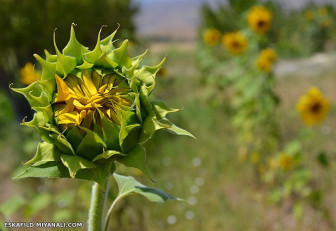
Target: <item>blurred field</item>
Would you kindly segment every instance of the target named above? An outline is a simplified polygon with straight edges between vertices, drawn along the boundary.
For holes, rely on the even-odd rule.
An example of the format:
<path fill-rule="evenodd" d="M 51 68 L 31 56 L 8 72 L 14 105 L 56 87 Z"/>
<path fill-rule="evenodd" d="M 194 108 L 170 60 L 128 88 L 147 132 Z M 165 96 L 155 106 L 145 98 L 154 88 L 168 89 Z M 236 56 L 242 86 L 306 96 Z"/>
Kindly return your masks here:
<path fill-rule="evenodd" d="M 299 230 L 332 230 L 321 219 L 320 215 L 309 209 L 304 211 L 305 217 L 299 225 L 290 214 L 291 210 L 290 203 L 277 205 L 268 203 L 262 188 L 260 188 L 251 168 L 238 160 L 233 128 L 229 124 L 230 117 L 220 105 L 222 102 L 211 102 L 212 89 L 200 86 L 200 79 L 207 77 L 198 74 L 195 65 L 193 51 L 183 51 L 172 49 L 167 52 L 168 60 L 166 67 L 168 71 L 167 75 L 158 79 L 158 86 L 154 93 L 157 98 L 166 100 L 170 106 L 184 109 L 173 118 L 178 124 L 182 124 L 196 136 L 197 140 L 178 138 L 160 132 L 148 145 L 149 156 L 148 161 L 149 169 L 157 183 L 153 183 L 144 177 L 137 176 L 144 183 L 161 188 L 176 196 L 186 199 L 191 204 L 172 202 L 162 205 L 152 204 L 139 196 L 130 197 L 120 204 L 115 213 L 115 230 L 122 226 L 124 230 L 172 230 L 176 231 L 191 230 Z M 5 141 L 1 142 L 1 149 L 5 157 L 11 164 L 1 162 L 1 185 L 7 185 L 1 190 L 0 203 L 15 194 L 21 194 L 27 197 L 33 192 L 46 192 L 55 197 L 66 188 L 80 194 L 81 200 L 66 204 L 66 206 L 76 205 L 72 210 L 76 215 L 76 221 L 85 222 L 87 205 L 84 200 L 88 201 L 89 184 L 63 180 L 23 180 L 12 182 L 12 169 L 18 167 L 18 162 L 30 159 L 26 156 L 18 160 L 20 155 L 16 144 L 20 142 L 14 131 L 21 132 L 25 129 L 12 124 L 12 133 Z M 334 76 L 334 71 L 329 71 L 317 76 L 290 76 L 277 78 L 276 90 L 280 96 L 282 104 L 277 113 L 281 122 L 281 142 L 288 141 L 303 126 L 294 108 L 297 99 L 311 84 L 320 87 L 331 101 L 336 97 Z M 305 164 L 310 165 L 315 157 L 320 146 L 330 153 L 330 158 L 335 160 L 335 124 L 332 119 L 335 115 L 334 108 L 325 123 L 315 129 L 319 138 L 305 145 Z M 333 205 L 335 196 L 335 180 L 331 177 L 336 171 L 332 168 L 328 174 L 320 170 L 315 176 L 316 185 L 327 192 L 324 204 Z M 62 208 L 63 196 L 58 196 L 58 200 L 52 202 L 47 198 L 48 203 L 34 214 L 34 220 L 48 219 L 48 214 Z M 20 214 L 11 215 L 12 219 L 22 220 Z M 153 56 L 161 57 L 166 55 L 158 53 Z M 336 214 L 335 208 L 331 207 L 332 214 Z M 34 183 L 25 189 L 26 183 Z M 74 189 L 80 185 L 82 189 Z"/>

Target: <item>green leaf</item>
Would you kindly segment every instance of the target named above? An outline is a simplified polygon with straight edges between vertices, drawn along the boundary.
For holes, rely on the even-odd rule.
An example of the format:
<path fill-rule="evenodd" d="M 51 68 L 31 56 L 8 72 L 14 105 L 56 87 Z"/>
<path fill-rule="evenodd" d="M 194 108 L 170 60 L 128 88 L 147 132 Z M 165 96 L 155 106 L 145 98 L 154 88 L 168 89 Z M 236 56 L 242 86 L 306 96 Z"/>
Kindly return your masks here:
<path fill-rule="evenodd" d="M 78 69 L 83 69 L 81 70 L 88 69 L 89 69 L 93 67 L 95 65 L 88 62 L 85 60 L 83 60 L 83 64 L 76 67 Z"/>
<path fill-rule="evenodd" d="M 145 148 L 140 145 L 136 145 L 132 150 L 128 152 L 126 156 L 119 159 L 118 161 L 123 164 L 129 167 L 133 167 L 138 169 L 140 170 L 147 176 L 151 179 L 151 178 L 148 171 L 146 161 L 146 152 Z"/>
<path fill-rule="evenodd" d="M 172 126 L 171 123 L 167 120 L 163 120 L 159 122 L 155 115 L 155 113 L 153 110 L 147 117 L 142 125 L 141 134 L 140 133 L 139 143 L 141 143 L 145 142 L 152 137 L 152 136 L 155 132 L 155 131 L 166 128 L 170 128 Z"/>
<path fill-rule="evenodd" d="M 96 165 L 86 160 L 79 156 L 67 155 L 64 154 L 60 156 L 63 163 L 69 170 L 70 176 L 73 178 L 75 178 L 76 173 L 81 169 L 92 168 L 96 167 L 94 166 Z"/>
<path fill-rule="evenodd" d="M 57 59 L 57 55 L 53 55 L 49 53 L 45 48 L 44 51 L 46 57 L 46 61 L 48 62 L 55 63 L 56 65 Z"/>
<path fill-rule="evenodd" d="M 113 40 L 118 30 L 118 27 L 113 33 L 104 39 L 100 41 L 100 46 L 101 50 L 105 53 L 110 53 L 113 48 L 114 48 L 113 44 Z"/>
<path fill-rule="evenodd" d="M 100 36 L 102 29 L 103 28 L 101 28 L 98 34 L 97 42 L 95 48 L 93 50 L 88 52 L 84 54 L 84 59 L 89 63 L 95 64 L 94 63 L 100 58 L 103 53 L 100 46 Z"/>
<path fill-rule="evenodd" d="M 14 179 L 20 179 L 29 177 L 48 178 L 68 178 L 70 177 L 68 169 L 61 163 L 63 162 L 49 162 L 36 166 L 32 166 L 27 169 L 23 172 L 13 178 Z"/>
<path fill-rule="evenodd" d="M 148 48 L 144 53 L 140 55 L 133 58 L 132 59 L 132 64 L 133 68 L 137 68 L 142 60 L 143 60 L 144 56 L 148 53 Z"/>
<path fill-rule="evenodd" d="M 120 126 L 119 126 L 108 119 L 104 116 L 101 116 L 102 129 L 103 133 L 104 140 L 106 144 L 108 150 L 120 150 L 119 140 Z"/>
<path fill-rule="evenodd" d="M 173 134 L 187 136 L 191 137 L 195 139 L 197 138 L 189 132 L 173 124 L 172 125 L 170 128 L 167 128 L 168 131 Z"/>
<path fill-rule="evenodd" d="M 108 159 L 113 156 L 118 155 L 125 156 L 127 155 L 118 151 L 112 150 L 107 150 L 109 151 L 104 151 L 103 153 L 96 156 L 93 160 L 94 161 L 100 160 L 103 159 Z"/>
<path fill-rule="evenodd" d="M 81 179 L 93 181 L 97 182 L 101 184 L 115 171 L 116 167 L 114 162 L 110 161 L 110 162 L 99 164 L 97 163 L 95 168 L 83 169 L 79 170 L 76 175 L 77 180 L 78 179 Z"/>
<path fill-rule="evenodd" d="M 123 110 L 120 114 L 121 115 L 118 115 L 121 119 L 122 122 L 121 123 L 125 126 L 133 125 L 138 124 L 139 124 L 139 122 L 138 118 L 136 114 L 136 112 L 132 111 Z"/>
<path fill-rule="evenodd" d="M 113 68 L 117 67 L 117 64 L 110 59 L 109 59 L 105 50 L 104 49 L 104 53 L 101 49 L 101 42 L 100 38 L 101 30 L 103 29 L 100 29 L 98 36 L 97 42 L 95 47 L 94 50 L 91 51 L 84 54 L 84 58 L 88 63 L 95 64 L 95 66 L 97 66 L 107 68 Z"/>
<path fill-rule="evenodd" d="M 138 142 L 140 135 L 141 130 L 141 126 L 138 124 L 134 124 L 136 125 L 123 126 L 122 124 L 119 136 L 119 140 L 121 149 L 122 152 L 126 153 L 132 149 Z"/>
<path fill-rule="evenodd" d="M 42 89 L 41 85 L 37 82 L 35 82 L 24 88 L 11 88 L 11 86 L 10 85 L 11 90 L 23 95 L 27 100 L 32 107 L 37 106 L 45 106 L 45 104 L 48 104 L 48 100 L 45 95 L 42 95 Z M 43 100 L 43 105 L 41 105 L 41 100 Z M 39 97 L 41 97 L 44 99 L 39 99 Z"/>
<path fill-rule="evenodd" d="M 48 135 L 53 139 L 53 142 L 61 152 L 67 154 L 71 154 L 75 155 L 75 152 L 72 146 L 63 134 L 52 134 Z"/>
<path fill-rule="evenodd" d="M 42 112 L 46 122 L 50 122 L 53 121 L 53 112 L 52 108 L 50 104 L 46 105 L 48 106 L 38 107 L 32 107 L 32 109 L 33 109 L 38 112 L 38 111 Z"/>
<path fill-rule="evenodd" d="M 24 120 L 22 121 L 21 125 L 25 126 L 32 127 L 38 130 L 40 134 L 42 140 L 47 142 L 52 143 L 53 141 L 51 137 L 49 135 L 49 131 L 48 131 L 42 128 L 46 126 L 46 123 L 44 115 L 42 112 L 36 112 L 34 115 L 33 119 L 31 121 L 27 122 Z"/>
<path fill-rule="evenodd" d="M 74 150 L 78 150 L 76 149 L 78 148 L 80 144 L 83 139 L 83 137 L 79 130 L 78 126 L 74 126 L 66 135 L 66 138 L 68 141 L 72 146 Z"/>
<path fill-rule="evenodd" d="M 135 94 L 135 100 L 136 110 L 136 114 L 138 118 L 138 119 L 140 122 L 141 123 L 143 122 L 142 118 L 141 109 L 141 105 L 140 96 L 139 94 Z"/>
<path fill-rule="evenodd" d="M 57 59 L 56 68 L 56 72 L 61 76 L 65 77 L 76 68 L 77 62 L 76 58 L 65 55 L 61 53 L 57 47 L 56 42 L 55 35 L 55 31 L 54 34 L 54 38 L 53 36 L 55 50 L 56 50 Z"/>
<path fill-rule="evenodd" d="M 48 100 L 50 102 L 52 102 L 53 97 L 55 93 L 56 85 L 55 76 L 53 79 L 43 80 L 37 81 L 42 87 L 44 92 L 48 93 L 47 94 Z"/>
<path fill-rule="evenodd" d="M 69 56 L 73 57 L 76 59 L 77 63 L 77 65 L 81 64 L 83 61 L 83 54 L 89 51 L 88 50 L 88 49 L 78 42 L 75 34 L 74 25 L 72 24 L 71 26 L 70 39 L 68 43 L 64 49 L 63 50 L 63 54 Z"/>
<path fill-rule="evenodd" d="M 43 58 L 36 54 L 33 55 L 40 64 L 42 67 L 42 74 L 41 79 L 42 81 L 47 80 L 55 79 L 56 69 L 56 62 L 50 62 L 43 59 Z"/>
<path fill-rule="evenodd" d="M 90 160 L 94 159 L 97 155 L 101 154 L 106 147 L 104 141 L 95 133 L 88 129 L 84 128 L 81 127 L 81 129 L 85 130 L 87 133 L 81 142 L 77 149 L 76 154 L 83 157 L 88 160 Z"/>
<path fill-rule="evenodd" d="M 38 165 L 46 162 L 55 161 L 60 161 L 60 156 L 61 154 L 55 145 L 51 143 L 43 142 L 38 145 L 36 154 L 35 155 L 31 160 L 25 163 L 25 165 L 38 164 Z"/>
<path fill-rule="evenodd" d="M 160 101 L 151 101 L 152 107 L 155 113 L 157 118 L 160 119 L 164 118 L 169 113 L 173 113 L 179 111 L 179 109 L 176 109 L 170 108 L 167 106 L 166 106 L 164 102 Z"/>
<path fill-rule="evenodd" d="M 162 203 L 168 200 L 182 200 L 180 199 L 175 197 L 161 190 L 155 188 L 149 187 L 146 186 L 137 181 L 132 177 L 128 176 L 124 176 L 114 173 L 113 175 L 118 185 L 119 192 L 117 196 L 118 200 L 129 195 L 135 194 L 139 194 L 143 196 L 152 202 Z"/>
<path fill-rule="evenodd" d="M 155 78 L 156 74 L 160 68 L 161 68 L 164 63 L 166 59 L 165 57 L 158 65 L 152 67 L 148 66 L 143 66 L 135 75 L 137 78 L 139 80 L 145 84 L 149 93 L 152 91 L 155 85 Z"/>
<path fill-rule="evenodd" d="M 132 61 L 128 53 L 128 40 L 125 40 L 121 45 L 119 48 L 113 50 L 108 56 L 113 62 L 117 63 L 119 67 L 131 68 L 132 66 Z"/>
<path fill-rule="evenodd" d="M 141 102 L 143 105 L 147 113 L 150 113 L 152 109 L 152 106 L 150 102 L 149 101 L 148 97 L 150 93 L 147 88 L 145 84 L 142 84 L 140 87 L 140 98 Z"/>

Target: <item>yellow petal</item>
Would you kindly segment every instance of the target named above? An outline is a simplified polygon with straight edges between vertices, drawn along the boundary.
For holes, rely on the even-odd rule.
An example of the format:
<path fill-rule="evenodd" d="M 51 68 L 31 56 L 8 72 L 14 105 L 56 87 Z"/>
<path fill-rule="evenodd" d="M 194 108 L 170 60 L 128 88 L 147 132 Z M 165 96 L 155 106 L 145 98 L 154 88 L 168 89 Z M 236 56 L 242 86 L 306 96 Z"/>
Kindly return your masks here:
<path fill-rule="evenodd" d="M 73 112 L 67 113 L 62 114 L 58 116 L 58 124 L 77 124 L 79 125 L 81 121 L 80 120 L 80 116 L 78 112 L 74 111 Z"/>
<path fill-rule="evenodd" d="M 85 97 L 84 93 L 80 86 L 84 84 L 83 83 L 82 80 L 75 76 L 70 76 L 66 78 L 65 81 L 68 86 L 70 90 L 70 93 L 76 95 L 78 97 Z"/>
<path fill-rule="evenodd" d="M 55 100 L 55 102 L 62 102 L 66 100 L 67 100 L 68 97 L 70 92 L 69 93 L 69 89 L 65 82 L 56 74 L 55 76 L 58 92 L 57 96 Z"/>
<path fill-rule="evenodd" d="M 69 100 L 66 104 L 56 105 L 55 108 L 55 115 L 56 117 L 62 114 L 67 113 L 74 111 L 74 107 L 73 100 Z"/>
<path fill-rule="evenodd" d="M 97 90 L 90 76 L 90 73 L 88 71 L 84 71 L 82 76 L 84 83 L 84 88 L 85 88 L 87 89 L 89 94 L 88 95 L 92 96 L 96 94 L 97 94 Z M 85 91 L 84 89 L 83 90 Z"/>
<path fill-rule="evenodd" d="M 76 108 L 81 110 L 85 108 L 85 106 L 78 101 L 76 100 L 74 100 L 73 103 Z"/>

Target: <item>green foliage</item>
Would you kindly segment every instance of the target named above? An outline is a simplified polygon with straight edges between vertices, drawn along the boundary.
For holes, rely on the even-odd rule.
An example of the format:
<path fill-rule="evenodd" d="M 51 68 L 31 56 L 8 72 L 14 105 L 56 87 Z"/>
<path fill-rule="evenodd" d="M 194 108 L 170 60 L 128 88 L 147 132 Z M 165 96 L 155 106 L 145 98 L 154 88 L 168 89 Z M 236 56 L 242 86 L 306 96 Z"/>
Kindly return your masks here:
<path fill-rule="evenodd" d="M 145 186 L 132 177 L 128 176 L 124 176 L 114 173 L 113 175 L 117 183 L 118 187 L 118 193 L 107 213 L 105 221 L 105 230 L 107 231 L 109 228 L 109 221 L 111 217 L 113 209 L 115 208 L 116 203 L 120 201 L 122 199 L 130 195 L 136 194 L 141 195 L 147 199 L 152 202 L 160 203 L 164 203 L 168 200 L 181 200 L 181 199 L 174 197 L 167 193 L 161 190 L 154 188 Z"/>
<path fill-rule="evenodd" d="M 228 32 L 234 31 L 240 29 L 245 20 L 246 11 L 259 2 L 256 0 L 246 1 L 242 0 L 231 0 L 226 4 L 218 2 L 215 8 L 210 5 L 211 4 L 204 3 L 201 8 L 201 16 L 202 20 L 201 25 L 201 30 L 207 28 L 215 28 L 223 32 L 223 33 Z"/>
<path fill-rule="evenodd" d="M 14 116 L 14 112 L 11 104 L 8 97 L 0 90 L 0 126 L 1 128 L 0 133 L 0 137 L 2 138 L 6 138 L 4 137 L 8 136 L 7 129 L 9 126 L 13 121 Z"/>
<path fill-rule="evenodd" d="M 180 199 L 172 196 L 160 190 L 150 187 L 145 186 L 137 181 L 132 177 L 119 175 L 115 173 L 113 175 L 118 185 L 119 191 L 116 200 L 119 200 L 129 195 L 135 194 L 139 194 L 151 201 L 154 202 L 162 203 L 168 200 L 182 200 Z"/>
<path fill-rule="evenodd" d="M 7 218 L 11 217 L 14 213 L 18 211 L 25 203 L 25 201 L 21 196 L 15 195 L 7 200 L 3 203 L 1 204 L 0 208 L 0 212 Z"/>

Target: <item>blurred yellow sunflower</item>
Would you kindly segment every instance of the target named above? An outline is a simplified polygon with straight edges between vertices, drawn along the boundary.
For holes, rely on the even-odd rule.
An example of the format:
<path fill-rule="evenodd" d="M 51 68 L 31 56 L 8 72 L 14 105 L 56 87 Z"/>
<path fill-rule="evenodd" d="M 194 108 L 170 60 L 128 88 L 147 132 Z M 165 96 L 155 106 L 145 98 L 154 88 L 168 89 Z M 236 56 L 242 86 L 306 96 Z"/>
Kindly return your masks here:
<path fill-rule="evenodd" d="M 285 170 L 287 170 L 291 168 L 293 166 L 294 160 L 293 156 L 288 154 L 284 152 L 280 154 L 279 159 L 279 167 Z"/>
<path fill-rule="evenodd" d="M 308 91 L 306 95 L 301 96 L 301 97 L 298 102 L 296 107 L 302 118 L 304 122 L 308 125 L 314 125 L 318 123 L 324 119 L 330 108 L 330 104 L 328 100 L 323 95 L 320 90 L 316 87 L 311 87 Z"/>
<path fill-rule="evenodd" d="M 321 23 L 321 26 L 325 28 L 326 28 L 330 26 L 332 22 L 329 18 L 324 19 Z"/>
<path fill-rule="evenodd" d="M 168 70 L 166 68 L 162 67 L 163 68 L 159 69 L 158 73 L 157 71 L 157 76 L 160 77 L 166 77 L 168 74 Z"/>
<path fill-rule="evenodd" d="M 23 84 L 28 85 L 29 85 L 37 80 L 39 80 L 41 77 L 41 73 L 38 71 L 34 70 L 34 66 L 31 62 L 27 62 L 24 67 L 20 69 L 20 80 Z"/>
<path fill-rule="evenodd" d="M 304 18 L 308 21 L 312 21 L 315 17 L 315 16 L 314 12 L 309 10 L 308 12 L 307 10 L 304 14 Z"/>
<path fill-rule="evenodd" d="M 247 19 L 249 25 L 252 30 L 258 33 L 264 33 L 268 31 L 269 31 L 270 27 L 271 27 L 273 15 L 272 14 L 266 7 L 262 6 L 255 6 L 250 10 L 248 14 Z"/>
<path fill-rule="evenodd" d="M 207 45 L 211 46 L 215 46 L 219 44 L 220 43 L 220 39 L 222 35 L 220 31 L 216 29 L 208 29 L 204 31 L 203 36 L 204 41 Z"/>
<path fill-rule="evenodd" d="M 230 53 L 234 55 L 239 55 L 245 52 L 246 49 L 248 44 L 247 41 L 246 37 L 241 33 L 239 32 L 231 32 L 225 34 L 222 39 L 222 43 L 223 43 L 225 47 L 229 52 Z"/>
<path fill-rule="evenodd" d="M 261 71 L 271 72 L 273 68 L 273 65 L 277 58 L 277 54 L 276 53 L 273 49 L 267 48 L 263 50 L 260 53 L 256 64 L 258 69 L 263 70 Z"/>
<path fill-rule="evenodd" d="M 324 7 L 322 7 L 318 9 L 318 13 L 322 16 L 326 16 L 328 13 L 328 9 Z"/>

